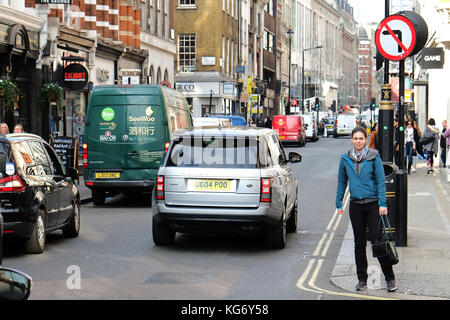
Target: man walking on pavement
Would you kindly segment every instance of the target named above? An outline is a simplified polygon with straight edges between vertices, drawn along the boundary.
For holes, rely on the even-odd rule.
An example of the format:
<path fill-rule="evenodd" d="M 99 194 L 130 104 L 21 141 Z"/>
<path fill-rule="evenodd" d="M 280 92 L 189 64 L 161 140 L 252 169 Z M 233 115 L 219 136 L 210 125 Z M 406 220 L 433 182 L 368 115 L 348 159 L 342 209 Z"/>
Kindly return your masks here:
<path fill-rule="evenodd" d="M 447 128 L 444 134 L 443 132 L 441 139 L 443 138 L 445 139 L 447 143 L 446 148 L 446 155 L 447 153 L 450 149 L 450 130 L 448 129 Z M 445 161 L 444 163 L 444 168 L 445 166 Z"/>
<path fill-rule="evenodd" d="M 444 168 L 446 167 L 446 163 L 447 147 L 447 138 L 443 136 L 447 130 L 447 122 L 448 121 L 444 120 L 442 122 L 443 129 L 442 130 L 440 141 L 441 154 L 442 166 Z"/>

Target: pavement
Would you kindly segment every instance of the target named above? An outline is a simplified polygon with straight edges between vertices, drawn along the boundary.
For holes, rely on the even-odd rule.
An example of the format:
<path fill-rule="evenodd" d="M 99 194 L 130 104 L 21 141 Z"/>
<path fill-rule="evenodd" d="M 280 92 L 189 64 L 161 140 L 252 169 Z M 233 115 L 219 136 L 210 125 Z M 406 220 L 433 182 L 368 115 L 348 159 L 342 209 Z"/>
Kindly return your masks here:
<path fill-rule="evenodd" d="M 361 294 L 397 299 L 419 300 L 450 299 L 450 168 L 435 167 L 434 173 L 429 175 L 425 174 L 426 166 L 426 161 L 417 161 L 417 171 L 408 175 L 408 206 L 407 247 L 397 247 L 400 262 L 394 266 L 394 271 L 398 285 L 398 290 L 394 293 L 387 293 L 385 280 L 377 259 L 372 257 L 371 246 L 367 244 L 368 270 L 368 289 Z M 354 287 L 357 283 L 356 270 L 354 259 L 354 241 L 352 228 L 350 222 L 343 241 L 330 281 L 339 288 L 355 293 Z"/>

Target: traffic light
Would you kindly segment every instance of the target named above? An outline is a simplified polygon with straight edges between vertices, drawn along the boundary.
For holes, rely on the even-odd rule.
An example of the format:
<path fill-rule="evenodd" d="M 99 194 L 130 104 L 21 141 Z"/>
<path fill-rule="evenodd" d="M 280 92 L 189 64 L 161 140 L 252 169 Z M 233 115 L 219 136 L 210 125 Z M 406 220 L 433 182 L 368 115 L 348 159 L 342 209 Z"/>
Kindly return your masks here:
<path fill-rule="evenodd" d="M 376 108 L 376 103 L 375 98 L 371 98 L 370 106 L 370 110 L 374 111 Z"/>
<path fill-rule="evenodd" d="M 319 97 L 316 97 L 315 100 L 315 111 L 319 111 L 320 107 Z"/>

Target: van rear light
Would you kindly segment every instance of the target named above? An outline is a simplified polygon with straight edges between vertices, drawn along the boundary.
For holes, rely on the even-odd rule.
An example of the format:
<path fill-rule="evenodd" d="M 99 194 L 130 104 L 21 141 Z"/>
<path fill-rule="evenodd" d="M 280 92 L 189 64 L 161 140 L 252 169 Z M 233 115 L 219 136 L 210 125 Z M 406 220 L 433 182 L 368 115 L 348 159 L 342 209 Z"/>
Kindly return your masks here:
<path fill-rule="evenodd" d="M 157 176 L 156 183 L 156 200 L 163 200 L 165 199 L 164 194 L 164 176 Z"/>
<path fill-rule="evenodd" d="M 271 202 L 271 185 L 272 179 L 270 178 L 262 178 L 261 181 L 261 185 L 260 202 Z"/>
<path fill-rule="evenodd" d="M 0 192 L 18 192 L 25 191 L 25 186 L 24 184 L 18 175 L 15 175 L 0 179 Z"/>
<path fill-rule="evenodd" d="M 82 158 L 83 162 L 83 167 L 84 169 L 88 169 L 88 146 L 85 142 L 83 145 L 83 154 Z"/>
<path fill-rule="evenodd" d="M 165 150 L 165 152 L 166 154 L 170 145 L 170 142 L 166 142 L 164 146 Z"/>

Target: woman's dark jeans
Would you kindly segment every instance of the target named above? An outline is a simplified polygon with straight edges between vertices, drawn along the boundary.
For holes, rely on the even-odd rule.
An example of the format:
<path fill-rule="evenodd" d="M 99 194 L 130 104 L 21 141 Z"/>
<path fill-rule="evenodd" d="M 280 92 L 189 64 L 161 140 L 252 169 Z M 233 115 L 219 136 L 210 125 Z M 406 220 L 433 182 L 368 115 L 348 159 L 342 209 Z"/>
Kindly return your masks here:
<path fill-rule="evenodd" d="M 372 243 L 376 241 L 381 234 L 379 227 L 379 222 L 380 220 L 378 203 L 374 202 L 366 204 L 358 204 L 350 202 L 350 209 L 349 207 L 351 221 L 354 234 L 355 250 L 355 257 L 358 280 L 367 282 L 368 276 L 367 271 L 368 265 L 366 253 L 367 237 L 367 227 L 369 227 L 369 239 Z M 390 258 L 378 258 L 382 270 L 386 281 L 394 280 L 395 278 L 392 265 L 388 262 Z"/>
<path fill-rule="evenodd" d="M 405 146 L 405 164 L 407 159 L 408 160 L 408 164 L 407 169 L 408 167 L 408 173 L 410 173 L 412 164 L 413 148 L 413 142 L 407 142 Z"/>

